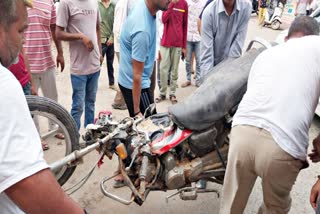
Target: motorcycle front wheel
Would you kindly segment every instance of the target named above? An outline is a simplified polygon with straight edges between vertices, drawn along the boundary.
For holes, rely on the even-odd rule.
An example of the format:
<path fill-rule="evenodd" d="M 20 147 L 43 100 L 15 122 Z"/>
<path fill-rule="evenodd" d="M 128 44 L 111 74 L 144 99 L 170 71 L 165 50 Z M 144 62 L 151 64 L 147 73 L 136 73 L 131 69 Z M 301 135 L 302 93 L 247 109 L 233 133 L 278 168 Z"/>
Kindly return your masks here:
<path fill-rule="evenodd" d="M 79 149 L 79 135 L 77 127 L 75 122 L 72 117 L 67 111 L 67 110 L 55 101 L 45 97 L 33 96 L 26 96 L 27 102 L 32 116 L 35 123 L 40 136 L 43 143 L 45 143 L 49 146 L 48 150 L 44 151 L 44 157 L 48 164 L 50 164 L 56 161 L 61 159 L 74 151 Z M 57 180 L 61 186 L 66 183 L 76 169 L 76 166 L 64 166 L 54 174 Z M 56 134 L 64 135 L 64 139 L 58 138 Z"/>

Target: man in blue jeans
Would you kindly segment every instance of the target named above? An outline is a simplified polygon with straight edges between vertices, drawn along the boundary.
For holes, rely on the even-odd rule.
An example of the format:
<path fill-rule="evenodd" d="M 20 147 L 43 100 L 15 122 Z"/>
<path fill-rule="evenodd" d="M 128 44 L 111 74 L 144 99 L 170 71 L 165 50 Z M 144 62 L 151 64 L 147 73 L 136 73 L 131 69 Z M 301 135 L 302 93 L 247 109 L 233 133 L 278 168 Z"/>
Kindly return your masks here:
<path fill-rule="evenodd" d="M 75 120 L 79 130 L 81 126 L 80 119 L 83 112 L 83 108 L 85 107 L 85 117 L 84 126 L 94 122 L 94 117 L 96 94 L 98 86 L 98 81 L 100 73 L 100 66 L 102 61 L 100 41 L 100 14 L 98 8 L 98 2 L 95 0 L 89 0 L 85 1 L 81 0 L 60 0 L 57 18 L 56 29 L 56 35 L 59 40 L 69 41 L 70 45 L 71 81 L 73 90 L 71 115 Z"/>
<path fill-rule="evenodd" d="M 187 43 L 186 52 L 187 50 L 186 59 L 186 65 L 187 81 L 180 86 L 182 87 L 186 87 L 191 85 L 191 69 L 192 53 L 194 53 L 196 64 L 196 73 L 195 77 L 196 81 L 195 85 L 199 88 L 200 82 L 199 83 L 200 77 L 200 43 L 201 37 L 199 31 L 197 27 L 197 20 L 203 9 L 204 5 L 205 2 L 200 0 L 187 0 L 188 6 L 188 14 Z"/>

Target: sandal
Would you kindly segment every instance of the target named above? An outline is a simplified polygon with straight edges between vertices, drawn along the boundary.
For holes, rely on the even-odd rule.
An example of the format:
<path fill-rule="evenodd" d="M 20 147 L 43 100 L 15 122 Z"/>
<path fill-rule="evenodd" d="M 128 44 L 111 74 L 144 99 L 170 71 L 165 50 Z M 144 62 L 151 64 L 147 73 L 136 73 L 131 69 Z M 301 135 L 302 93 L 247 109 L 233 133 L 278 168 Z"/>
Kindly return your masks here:
<path fill-rule="evenodd" d="M 124 180 L 114 180 L 113 188 L 120 188 L 125 186 L 126 185 Z"/>
<path fill-rule="evenodd" d="M 170 95 L 170 100 L 172 104 L 176 104 L 178 102 L 175 95 Z"/>
<path fill-rule="evenodd" d="M 167 98 L 163 95 L 161 95 L 155 99 L 156 104 L 157 103 L 160 103 L 162 101 L 166 99 Z"/>
<path fill-rule="evenodd" d="M 42 150 L 45 151 L 49 149 L 50 148 L 48 144 L 43 140 L 41 140 Z"/>
<path fill-rule="evenodd" d="M 58 133 L 55 135 L 53 136 L 58 139 L 63 140 L 65 139 L 65 137 L 62 133 Z"/>

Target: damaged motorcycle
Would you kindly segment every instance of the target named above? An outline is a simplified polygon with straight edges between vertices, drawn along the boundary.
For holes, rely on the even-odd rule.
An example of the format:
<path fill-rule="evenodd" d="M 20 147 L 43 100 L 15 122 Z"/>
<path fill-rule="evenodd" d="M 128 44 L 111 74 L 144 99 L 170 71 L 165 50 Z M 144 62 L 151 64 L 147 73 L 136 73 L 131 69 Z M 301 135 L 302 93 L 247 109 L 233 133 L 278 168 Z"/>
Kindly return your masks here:
<path fill-rule="evenodd" d="M 131 198 L 125 199 L 113 194 L 107 190 L 106 182 L 113 179 L 116 175 L 102 179 L 100 185 L 101 191 L 106 196 L 123 204 L 129 205 L 133 202 L 141 205 L 145 202 L 150 191 L 157 191 L 178 190 L 175 194 L 168 197 L 179 194 L 182 200 L 195 200 L 198 193 L 214 192 L 219 193 L 214 189 L 198 189 L 191 184 L 201 179 L 216 183 L 223 184 L 227 160 L 229 144 L 228 136 L 231 129 L 232 118 L 246 90 L 247 81 L 252 62 L 265 48 L 272 46 L 261 40 L 255 40 L 266 47 L 248 50 L 241 58 L 226 60 L 215 67 L 214 71 L 209 73 L 204 82 L 194 93 L 182 102 L 170 107 L 168 112 L 152 115 L 146 118 L 125 118 L 119 122 L 113 121 L 111 112 L 101 112 L 95 124 L 88 125 L 86 133 L 83 137 L 89 146 L 81 150 L 74 152 L 51 165 L 52 172 L 57 172 L 62 166 L 74 167 L 79 159 L 97 148 L 101 155 L 110 158 L 116 155 L 119 161 L 120 171 L 126 184 L 131 189 Z M 147 113 L 151 115 L 155 107 L 150 105 Z M 248 49 L 255 43 L 251 42 Z"/>

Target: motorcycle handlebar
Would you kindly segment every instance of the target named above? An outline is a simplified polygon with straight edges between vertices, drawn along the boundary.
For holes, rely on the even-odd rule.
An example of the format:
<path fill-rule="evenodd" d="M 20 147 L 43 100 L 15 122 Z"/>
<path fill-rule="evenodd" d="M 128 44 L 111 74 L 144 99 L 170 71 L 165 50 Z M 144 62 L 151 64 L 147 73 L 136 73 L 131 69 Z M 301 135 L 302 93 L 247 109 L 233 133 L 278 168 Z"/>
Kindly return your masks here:
<path fill-rule="evenodd" d="M 98 148 L 102 145 L 106 143 L 116 135 L 120 132 L 120 130 L 128 128 L 142 121 L 139 119 L 135 121 L 131 120 L 123 124 L 119 124 L 119 126 L 111 133 L 106 136 L 100 140 L 91 145 L 86 147 L 86 148 L 79 150 L 77 150 L 68 155 L 61 159 L 55 162 L 50 165 L 50 168 L 52 172 L 56 172 L 62 168 L 62 167 L 80 159 L 84 156 L 92 151 L 97 149 Z"/>

